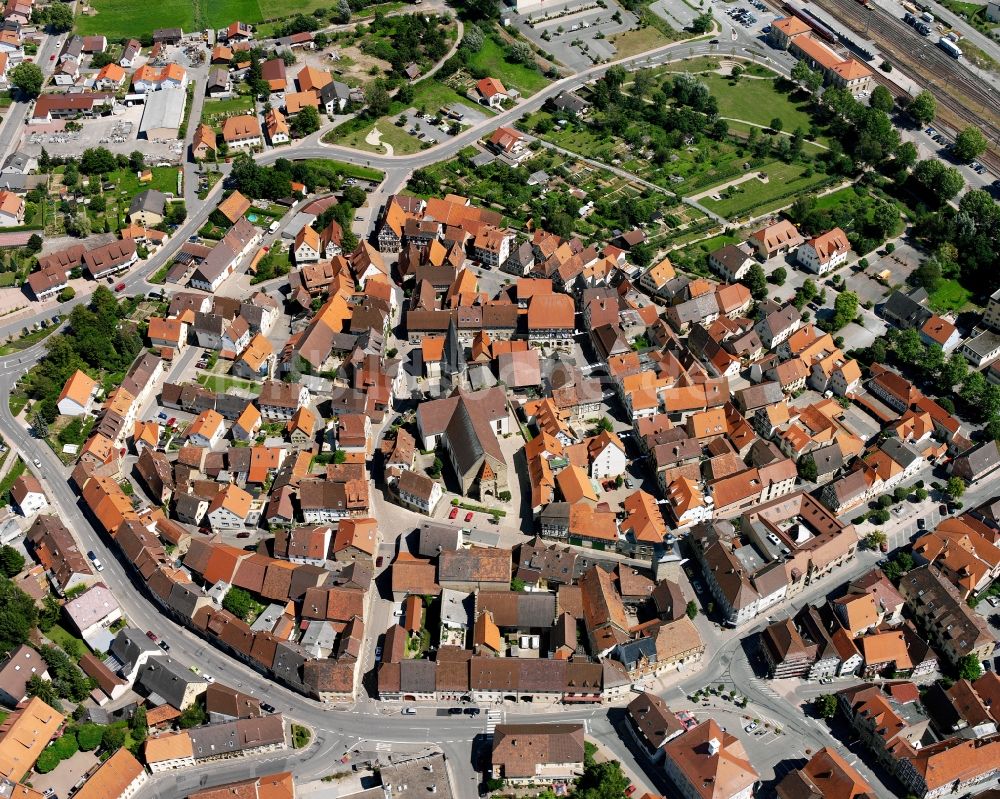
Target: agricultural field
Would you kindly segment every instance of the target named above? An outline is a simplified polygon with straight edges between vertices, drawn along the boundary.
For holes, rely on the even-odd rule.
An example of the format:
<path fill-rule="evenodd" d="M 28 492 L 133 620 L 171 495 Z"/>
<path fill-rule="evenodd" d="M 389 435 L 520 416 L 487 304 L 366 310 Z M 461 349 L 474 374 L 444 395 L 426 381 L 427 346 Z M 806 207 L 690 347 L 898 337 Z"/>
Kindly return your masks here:
<path fill-rule="evenodd" d="M 91 0 L 91 7 L 96 14 L 79 14 L 76 19 L 76 31 L 83 35 L 92 35 L 103 34 L 110 40 L 115 40 L 132 37 L 138 38 L 150 33 L 154 29 L 164 27 L 179 27 L 186 31 L 197 29 L 194 10 L 195 5 L 188 0 L 162 0 L 151 6 L 145 6 L 142 13 L 136 13 L 136 5 L 134 0 Z"/>

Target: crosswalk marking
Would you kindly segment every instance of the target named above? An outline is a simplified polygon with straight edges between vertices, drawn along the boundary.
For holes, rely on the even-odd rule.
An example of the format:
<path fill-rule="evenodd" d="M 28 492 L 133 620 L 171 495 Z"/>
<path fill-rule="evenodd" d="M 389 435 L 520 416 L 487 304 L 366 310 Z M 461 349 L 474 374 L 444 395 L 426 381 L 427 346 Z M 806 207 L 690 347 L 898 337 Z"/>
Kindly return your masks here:
<path fill-rule="evenodd" d="M 494 733 L 496 725 L 503 722 L 505 718 L 505 711 L 493 710 L 487 710 L 485 729 L 486 735 L 491 735 Z"/>

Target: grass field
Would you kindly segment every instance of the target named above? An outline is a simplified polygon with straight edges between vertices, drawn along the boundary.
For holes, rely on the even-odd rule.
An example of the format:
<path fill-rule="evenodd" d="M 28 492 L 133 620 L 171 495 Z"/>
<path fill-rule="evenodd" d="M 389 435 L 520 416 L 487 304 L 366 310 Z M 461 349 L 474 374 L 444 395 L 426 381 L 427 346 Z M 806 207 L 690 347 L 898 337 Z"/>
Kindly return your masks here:
<path fill-rule="evenodd" d="M 929 297 L 929 303 L 931 307 L 939 312 L 960 310 L 968 304 L 971 298 L 971 293 L 955 280 L 947 279 L 941 281 L 940 285 Z"/>
<path fill-rule="evenodd" d="M 219 99 L 206 99 L 203 105 L 201 121 L 214 126 L 220 126 L 225 117 L 251 112 L 254 106 L 253 98 L 249 96 L 238 96 L 233 98 Z"/>
<path fill-rule="evenodd" d="M 315 161 L 316 165 L 326 169 L 332 168 L 336 170 L 346 177 L 375 182 L 380 182 L 384 177 L 384 173 L 379 170 L 371 168 L 334 160 L 330 159 L 306 159 L 304 162 L 307 166 Z M 284 215 L 286 210 L 282 209 L 278 214 L 278 218 Z"/>
<path fill-rule="evenodd" d="M 232 388 L 256 394 L 260 393 L 260 385 L 251 382 L 235 378 L 219 375 L 202 374 L 198 376 L 198 382 L 207 388 L 218 393 L 223 393 Z"/>
<path fill-rule="evenodd" d="M 627 31 L 617 35 L 611 40 L 617 51 L 617 57 L 622 58 L 634 55 L 669 44 L 672 40 L 653 26 L 646 27 Z"/>
<path fill-rule="evenodd" d="M 482 69 L 489 75 L 498 79 L 508 88 L 516 88 L 524 96 L 532 95 L 549 84 L 548 79 L 536 69 L 520 64 L 511 64 L 504 59 L 504 49 L 492 38 L 487 35 L 480 50 L 469 57 L 469 67 Z"/>
<path fill-rule="evenodd" d="M 383 147 L 370 145 L 364 140 L 372 128 L 371 123 L 367 122 L 362 126 L 346 123 L 325 136 L 324 142 L 381 154 L 386 153 Z M 382 141 L 392 146 L 394 154 L 409 154 L 417 152 L 421 149 L 421 142 L 387 119 L 381 119 L 375 125 L 382 134 Z"/>
<path fill-rule="evenodd" d="M 143 190 L 148 189 L 155 189 L 167 193 L 177 195 L 177 167 L 153 167 L 152 171 L 152 182 L 145 184 L 141 184 L 135 174 L 129 170 L 120 170 L 111 174 L 109 179 L 117 184 L 119 191 L 124 191 L 133 196 Z"/>
<path fill-rule="evenodd" d="M 786 164 L 779 161 L 766 166 L 761 170 L 768 175 L 769 180 L 767 184 L 755 179 L 747 181 L 740 185 L 732 196 L 717 201 L 707 197 L 700 201 L 709 209 L 730 219 L 751 211 L 755 214 L 762 214 L 771 207 L 777 207 L 793 201 L 794 195 L 812 189 L 831 180 L 826 174 L 815 173 L 808 177 L 802 176 L 806 167 L 800 164 Z"/>
<path fill-rule="evenodd" d="M 805 109 L 806 103 L 796 104 L 784 93 L 777 90 L 772 79 L 742 79 L 732 86 L 729 79 L 716 74 L 698 76 L 699 80 L 705 83 L 718 102 L 720 116 L 734 118 L 761 125 L 769 125 L 773 119 L 778 118 L 783 122 L 783 130 L 790 133 L 800 126 L 808 132 L 811 120 Z"/>
<path fill-rule="evenodd" d="M 441 107 L 456 104 L 463 105 L 470 108 L 474 108 L 487 115 L 494 115 L 494 111 L 483 106 L 477 104 L 445 84 L 431 78 L 419 82 L 414 85 L 414 97 L 411 106 L 419 110 L 423 106 L 429 114 L 437 112 Z"/>

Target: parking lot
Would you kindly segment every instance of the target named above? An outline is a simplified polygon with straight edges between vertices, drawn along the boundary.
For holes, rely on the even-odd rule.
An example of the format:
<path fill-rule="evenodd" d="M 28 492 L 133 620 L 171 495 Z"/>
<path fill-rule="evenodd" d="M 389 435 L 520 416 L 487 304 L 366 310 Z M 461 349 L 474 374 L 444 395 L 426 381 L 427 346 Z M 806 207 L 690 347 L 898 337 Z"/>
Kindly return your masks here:
<path fill-rule="evenodd" d="M 403 128 L 406 132 L 422 141 L 432 145 L 441 142 L 447 141 L 465 129 L 486 119 L 487 115 L 476 109 L 462 105 L 457 113 L 462 115 L 449 117 L 442 114 L 440 109 L 427 109 L 427 113 L 422 114 L 416 109 L 407 109 L 402 116 L 405 120 Z"/>
<path fill-rule="evenodd" d="M 526 16 L 514 16 L 512 22 L 526 37 L 543 50 L 552 54 L 556 60 L 575 70 L 585 69 L 596 63 L 613 58 L 617 52 L 611 40 L 619 34 L 637 28 L 638 20 L 636 16 L 619 5 L 613 0 L 606 0 L 604 8 L 596 5 L 576 11 L 580 4 L 564 3 L 548 5 Z M 681 5 L 680 0 L 670 0 Z"/>

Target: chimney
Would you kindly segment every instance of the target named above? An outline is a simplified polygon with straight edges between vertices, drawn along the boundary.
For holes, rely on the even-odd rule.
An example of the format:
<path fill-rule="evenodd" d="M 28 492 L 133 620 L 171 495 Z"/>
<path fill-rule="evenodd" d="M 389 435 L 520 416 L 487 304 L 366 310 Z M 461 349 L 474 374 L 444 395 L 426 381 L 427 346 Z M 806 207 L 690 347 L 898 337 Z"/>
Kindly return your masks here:
<path fill-rule="evenodd" d="M 717 738 L 713 737 L 708 742 L 708 752 L 710 756 L 716 755 L 720 750 L 720 743 Z"/>

